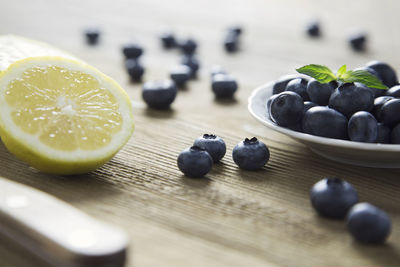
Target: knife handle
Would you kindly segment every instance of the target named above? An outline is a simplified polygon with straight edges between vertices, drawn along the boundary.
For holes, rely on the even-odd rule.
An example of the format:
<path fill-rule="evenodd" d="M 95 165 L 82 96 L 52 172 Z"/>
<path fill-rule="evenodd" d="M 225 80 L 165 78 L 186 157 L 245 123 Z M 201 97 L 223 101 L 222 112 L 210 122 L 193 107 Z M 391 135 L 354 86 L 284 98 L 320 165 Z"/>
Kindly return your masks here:
<path fill-rule="evenodd" d="M 54 266 L 67 267 L 89 267 L 93 266 L 100 267 L 117 267 L 124 266 L 128 241 L 127 235 L 119 229 L 103 223 L 89 216 L 66 203 L 46 193 L 21 184 L 0 177 L 0 233 L 7 236 Z"/>

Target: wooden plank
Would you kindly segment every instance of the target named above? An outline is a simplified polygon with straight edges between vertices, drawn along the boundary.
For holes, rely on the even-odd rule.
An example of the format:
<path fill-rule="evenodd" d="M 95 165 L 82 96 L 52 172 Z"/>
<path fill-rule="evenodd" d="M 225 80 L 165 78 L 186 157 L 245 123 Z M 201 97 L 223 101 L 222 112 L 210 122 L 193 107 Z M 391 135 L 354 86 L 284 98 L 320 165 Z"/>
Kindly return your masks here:
<path fill-rule="evenodd" d="M 14 0 L 3 4 L 0 9 L 0 33 L 15 33 L 49 42 L 69 51 L 113 77 L 121 83 L 133 100 L 136 128 L 133 138 L 108 164 L 92 173 L 75 177 L 58 177 L 43 174 L 28 167 L 8 153 L 4 147 L 0 146 L 0 175 L 48 192 L 100 219 L 122 227 L 130 234 L 132 241 L 128 266 L 385 266 L 396 266 L 400 260 L 400 235 L 398 225 L 400 221 L 399 170 L 372 169 L 338 164 L 315 155 L 304 146 L 257 123 L 246 110 L 248 96 L 254 88 L 281 75 L 294 72 L 294 68 L 307 63 L 322 63 L 335 68 L 346 62 L 350 68 L 360 66 L 373 59 L 386 60 L 399 69 L 400 59 L 392 54 L 399 46 L 397 11 L 400 3 L 393 1 L 338 1 L 334 3 L 323 1 L 207 1 L 189 2 L 181 0 L 159 1 L 107 1 L 32 1 Z M 171 111 L 159 112 L 146 109 L 141 99 L 140 84 L 130 84 L 122 64 L 121 45 L 132 37 L 142 42 L 146 49 L 143 61 L 147 67 L 145 80 L 166 78 L 170 67 L 179 62 L 180 53 L 163 51 L 158 43 L 157 34 L 163 26 L 170 27 L 183 37 L 192 36 L 200 41 L 199 55 L 202 65 L 199 79 L 190 83 L 188 91 L 180 91 Z M 309 203 L 309 190 L 313 183 L 326 176 L 334 176 L 346 179 L 358 189 L 361 200 L 370 202 L 386 210 L 393 220 L 393 233 L 385 246 L 365 246 L 355 243 L 346 231 L 344 222 L 324 219 L 315 215 Z M 187 179 L 176 168 L 177 155 L 203 133 L 214 133 L 221 136 L 227 143 L 228 151 L 221 163 L 215 165 L 205 179 Z M 271 151 L 271 158 L 266 168 L 257 172 L 240 171 L 231 159 L 232 148 L 243 138 L 257 136 L 268 145 Z M 220 64 L 238 78 L 240 86 L 235 102 L 227 103 L 216 102 L 210 90 L 209 71 L 212 64 Z M 0 239 L 0 266 L 43 266 L 43 263 L 8 241 Z M 226 26 L 237 22 L 244 24 L 243 51 L 231 56 L 223 53 L 221 41 Z M 370 50 L 363 55 L 352 52 L 345 41 L 348 33 L 353 27 L 364 27 L 370 34 Z M 81 34 L 82 27 L 92 23 L 100 24 L 105 31 L 99 47 L 86 47 Z M 320 40 L 308 40 L 303 33 L 303 24 L 315 14 L 323 21 L 324 37 Z"/>

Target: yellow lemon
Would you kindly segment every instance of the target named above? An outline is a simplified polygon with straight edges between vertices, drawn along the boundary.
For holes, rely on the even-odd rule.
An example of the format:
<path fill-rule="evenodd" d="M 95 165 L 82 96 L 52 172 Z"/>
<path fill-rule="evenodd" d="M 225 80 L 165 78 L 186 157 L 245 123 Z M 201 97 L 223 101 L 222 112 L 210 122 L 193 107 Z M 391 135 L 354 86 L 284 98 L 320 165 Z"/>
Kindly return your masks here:
<path fill-rule="evenodd" d="M 113 80 L 94 68 L 72 57 L 43 56 L 27 57 L 15 60 L 16 56 L 10 56 L 11 60 L 7 64 L 2 59 L 0 51 L 0 68 L 8 64 L 0 74 L 0 134 L 3 142 L 9 151 L 32 166 L 44 172 L 60 174 L 74 174 L 83 173 L 96 169 L 114 156 L 130 138 L 134 128 L 131 101 L 125 91 Z M 31 42 L 23 38 L 22 42 Z M 24 52 L 24 56 L 30 53 Z"/>

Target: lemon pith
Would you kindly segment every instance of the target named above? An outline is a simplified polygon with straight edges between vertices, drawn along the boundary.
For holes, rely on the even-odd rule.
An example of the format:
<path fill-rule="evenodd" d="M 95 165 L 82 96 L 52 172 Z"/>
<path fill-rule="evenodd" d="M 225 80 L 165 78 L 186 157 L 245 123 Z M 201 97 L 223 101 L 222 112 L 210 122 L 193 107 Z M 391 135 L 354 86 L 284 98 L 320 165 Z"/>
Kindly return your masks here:
<path fill-rule="evenodd" d="M 3 142 L 10 151 L 33 166 L 45 172 L 65 174 L 83 173 L 95 169 L 107 161 L 127 142 L 133 131 L 132 107 L 128 96 L 113 80 L 92 67 L 81 62 L 59 57 L 36 57 L 21 60 L 14 63 L 7 69 L 0 74 L 0 129 Z"/>

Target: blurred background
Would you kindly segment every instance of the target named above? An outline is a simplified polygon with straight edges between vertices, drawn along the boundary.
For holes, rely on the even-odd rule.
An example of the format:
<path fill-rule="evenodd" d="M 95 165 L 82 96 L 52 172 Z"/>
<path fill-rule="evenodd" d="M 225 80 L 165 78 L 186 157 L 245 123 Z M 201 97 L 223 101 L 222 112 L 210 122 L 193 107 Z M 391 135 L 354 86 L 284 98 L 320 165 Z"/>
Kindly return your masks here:
<path fill-rule="evenodd" d="M 175 56 L 162 51 L 157 37 L 165 28 L 184 38 L 191 37 L 199 42 L 198 52 L 205 71 L 211 64 L 220 64 L 227 67 L 232 73 L 240 74 L 242 80 L 253 86 L 293 71 L 296 66 L 312 63 L 329 64 L 333 69 L 346 62 L 351 68 L 363 65 L 369 60 L 376 59 L 387 61 L 396 67 L 399 63 L 395 56 L 397 48 L 399 47 L 397 9 L 393 6 L 395 2 L 387 0 L 381 1 L 368 0 L 346 1 L 311 0 L 293 1 L 240 0 L 224 1 L 189 1 L 181 0 L 159 1 L 155 0 L 135 1 L 124 0 L 110 1 L 30 1 L 16 0 L 11 2 L 2 0 L 0 24 L 1 33 L 9 33 L 18 34 L 48 42 L 74 53 L 95 66 L 101 66 L 102 70 L 120 81 L 126 78 L 121 73 L 114 70 L 120 65 L 121 55 L 120 47 L 128 41 L 135 40 L 141 43 L 146 50 L 144 60 L 147 65 L 152 66 L 148 70 L 148 78 L 162 76 L 165 71 L 174 61 Z M 245 36 L 242 41 L 242 51 L 230 57 L 226 56 L 221 45 L 226 28 L 233 24 L 243 25 Z M 368 50 L 364 53 L 355 53 L 351 50 L 347 41 L 349 35 L 357 30 L 368 34 Z M 83 33 L 84 28 L 92 25 L 99 27 L 102 33 L 100 45 L 94 49 L 85 45 Z M 307 38 L 305 27 L 311 20 L 318 20 L 321 25 L 322 38 Z M 100 64 L 106 60 L 109 64 Z"/>

